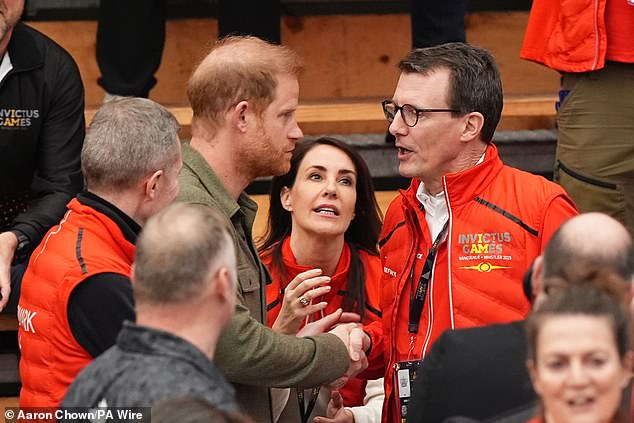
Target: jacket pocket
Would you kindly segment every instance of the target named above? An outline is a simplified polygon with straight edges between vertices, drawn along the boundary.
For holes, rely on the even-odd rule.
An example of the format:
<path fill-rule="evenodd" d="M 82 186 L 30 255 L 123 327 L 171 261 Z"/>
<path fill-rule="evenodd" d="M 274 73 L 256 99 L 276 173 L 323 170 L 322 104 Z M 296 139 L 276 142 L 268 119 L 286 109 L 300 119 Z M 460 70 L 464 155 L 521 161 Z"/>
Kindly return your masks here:
<path fill-rule="evenodd" d="M 248 264 L 240 264 L 237 269 L 240 288 L 243 293 L 249 293 L 259 291 L 260 286 L 259 275 L 257 269 L 252 266 Z"/>
<path fill-rule="evenodd" d="M 574 171 L 566 166 L 560 162 L 556 162 L 556 169 L 560 169 L 571 177 L 587 184 L 593 185 L 602 188 L 613 190 L 617 190 L 617 185 L 609 182 L 603 181 L 583 175 Z"/>

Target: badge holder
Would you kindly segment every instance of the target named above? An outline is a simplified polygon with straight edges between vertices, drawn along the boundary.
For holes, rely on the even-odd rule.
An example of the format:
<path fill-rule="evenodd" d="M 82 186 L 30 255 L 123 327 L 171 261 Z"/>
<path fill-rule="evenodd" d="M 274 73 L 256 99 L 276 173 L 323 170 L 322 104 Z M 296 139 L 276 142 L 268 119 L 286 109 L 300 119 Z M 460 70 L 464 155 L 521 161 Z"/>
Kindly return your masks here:
<path fill-rule="evenodd" d="M 414 361 L 405 361 L 396 363 L 395 366 L 394 378 L 395 378 L 394 384 L 399 402 L 399 414 L 400 412 L 399 421 L 402 423 L 406 423 L 409 404 L 411 397 L 413 384 L 416 378 L 417 371 L 420 364 L 419 359 Z"/>

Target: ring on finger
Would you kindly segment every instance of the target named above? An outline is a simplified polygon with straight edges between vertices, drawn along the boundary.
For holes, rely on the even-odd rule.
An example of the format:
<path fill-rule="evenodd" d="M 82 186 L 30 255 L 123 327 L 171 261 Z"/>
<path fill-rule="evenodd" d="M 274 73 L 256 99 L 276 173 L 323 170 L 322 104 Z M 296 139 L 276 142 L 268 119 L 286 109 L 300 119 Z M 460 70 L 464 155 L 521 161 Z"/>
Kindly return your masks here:
<path fill-rule="evenodd" d="M 303 296 L 300 296 L 298 300 L 304 307 L 308 306 L 310 304 L 308 300 Z"/>

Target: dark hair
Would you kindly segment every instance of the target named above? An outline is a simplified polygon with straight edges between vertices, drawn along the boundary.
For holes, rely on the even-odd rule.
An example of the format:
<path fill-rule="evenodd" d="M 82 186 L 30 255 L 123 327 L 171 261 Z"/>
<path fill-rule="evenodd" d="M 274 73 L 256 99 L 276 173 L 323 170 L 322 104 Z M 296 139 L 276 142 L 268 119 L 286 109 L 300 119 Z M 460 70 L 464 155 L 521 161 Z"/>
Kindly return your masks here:
<path fill-rule="evenodd" d="M 220 409 L 201 398 L 195 397 L 181 397 L 162 401 L 154 405 L 151 410 L 151 421 L 154 423 L 215 423 L 253 423 L 251 419 L 246 416 L 236 412 L 228 412 Z"/>
<path fill-rule="evenodd" d="M 448 69 L 450 73 L 450 81 L 447 94 L 448 108 L 460 110 L 451 114 L 459 116 L 472 112 L 480 112 L 484 117 L 484 124 L 481 132 L 483 140 L 488 143 L 492 140 L 493 135 L 500 119 L 503 103 L 502 86 L 498 69 L 494 59 L 487 50 L 463 43 L 448 43 L 437 46 L 412 50 L 399 64 L 399 69 L 403 72 L 427 75 L 440 69 Z"/>
<path fill-rule="evenodd" d="M 622 359 L 631 348 L 631 320 L 628 307 L 628 283 L 615 273 L 605 269 L 587 267 L 583 274 L 572 270 L 564 273 L 564 277 L 544 279 L 544 288 L 548 295 L 544 301 L 530 314 L 526 324 L 526 330 L 528 338 L 528 358 L 536 360 L 537 337 L 544 321 L 549 317 L 560 315 L 584 315 L 602 317 L 607 317 L 610 321 L 618 351 Z M 569 280 L 572 276 L 577 280 Z M 569 266 L 573 269 L 579 266 Z"/>
<path fill-rule="evenodd" d="M 626 302 L 625 288 L 626 284 L 619 276 L 611 272 L 602 270 L 593 273 L 592 278 L 579 283 L 562 282 L 551 284 L 560 288 L 553 291 L 547 297 L 529 316 L 526 323 L 526 328 L 528 351 L 528 359 L 537 362 L 537 339 L 544 322 L 553 317 L 568 315 L 581 315 L 608 319 L 620 359 L 623 360 L 627 352 L 631 350 L 631 318 Z M 629 417 L 620 406 L 616 411 L 613 423 L 630 422 Z M 539 412 L 543 419 L 545 411 L 542 405 Z"/>
<path fill-rule="evenodd" d="M 344 311 L 355 311 L 363 316 L 365 309 L 365 270 L 359 256 L 358 249 L 362 249 L 374 254 L 378 254 L 377 244 L 382 224 L 382 215 L 374 194 L 374 190 L 370 172 L 363 158 L 352 148 L 338 139 L 327 137 L 322 137 L 317 139 L 303 141 L 297 144 L 292 156 L 290 169 L 286 174 L 272 179 L 270 194 L 270 201 L 267 230 L 261 243 L 260 252 L 267 250 L 267 254 L 271 254 L 272 266 L 282 275 L 286 274 L 282 256 L 282 245 L 281 241 L 290 235 L 292 227 L 291 214 L 282 207 L 280 195 L 284 187 L 290 187 L 294 185 L 299 167 L 306 154 L 315 147 L 321 145 L 333 146 L 342 151 L 350 158 L 354 165 L 357 173 L 355 215 L 344 235 L 346 241 L 350 247 L 351 259 L 347 292 L 343 305 Z"/>

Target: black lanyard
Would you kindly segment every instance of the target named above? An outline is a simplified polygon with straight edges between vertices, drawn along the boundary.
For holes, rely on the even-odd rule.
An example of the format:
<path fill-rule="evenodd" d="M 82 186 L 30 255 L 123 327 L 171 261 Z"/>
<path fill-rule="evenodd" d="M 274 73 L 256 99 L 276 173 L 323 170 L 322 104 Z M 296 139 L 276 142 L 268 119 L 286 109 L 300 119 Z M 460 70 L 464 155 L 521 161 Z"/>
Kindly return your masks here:
<path fill-rule="evenodd" d="M 311 397 L 309 402 L 307 406 L 305 406 L 304 399 L 304 390 L 301 388 L 297 388 L 297 395 L 300 414 L 301 420 L 302 423 L 307 423 L 310 416 L 313 410 L 320 391 L 320 387 L 316 387 L 311 389 Z"/>
<path fill-rule="evenodd" d="M 448 227 L 448 221 L 447 221 L 433 243 L 427 255 L 415 293 L 410 299 L 410 311 L 408 329 L 409 333 L 414 334 L 418 333 L 419 323 L 423 308 L 430 280 L 434 262 L 438 247 L 444 238 Z M 415 261 L 412 265 L 412 272 L 415 265 Z"/>

